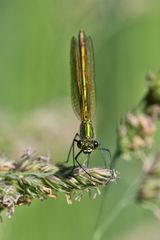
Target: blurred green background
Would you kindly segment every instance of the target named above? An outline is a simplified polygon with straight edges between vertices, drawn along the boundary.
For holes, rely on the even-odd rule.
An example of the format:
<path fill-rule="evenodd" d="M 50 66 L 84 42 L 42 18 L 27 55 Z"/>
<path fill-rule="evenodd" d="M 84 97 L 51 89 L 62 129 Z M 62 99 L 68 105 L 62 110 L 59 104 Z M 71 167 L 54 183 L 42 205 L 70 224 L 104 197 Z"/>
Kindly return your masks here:
<path fill-rule="evenodd" d="M 42 154 L 51 154 L 54 161 L 59 162 L 65 160 L 74 134 L 78 130 L 79 124 L 73 113 L 70 100 L 70 73 L 69 56 L 70 40 L 73 35 L 77 35 L 79 30 L 83 29 L 92 36 L 95 51 L 97 102 L 97 109 L 95 119 L 98 139 L 113 152 L 116 140 L 116 127 L 120 119 L 126 112 L 134 107 L 144 93 L 145 89 L 145 76 L 149 70 L 158 70 L 160 66 L 160 2 L 156 0 L 151 1 L 143 0 L 121 0 L 117 1 L 113 0 L 76 0 L 54 0 L 38 1 L 10 0 L 6 1 L 0 0 L 0 7 L 0 130 L 0 142 L 1 152 L 7 156 L 18 158 L 25 148 L 30 147 Z M 94 200 L 87 195 L 79 203 L 75 202 L 71 205 L 67 205 L 64 195 L 60 195 L 57 201 L 49 200 L 43 202 L 35 201 L 29 206 L 18 207 L 12 219 L 8 220 L 5 211 L 2 215 L 4 220 L 0 227 L 0 239 L 7 240 L 19 240 L 66 239 L 87 240 L 93 237 L 102 199 L 102 195 Z M 136 177 L 142 165 L 133 163 L 118 162 L 117 168 L 122 174 L 117 184 L 110 185 L 110 191 L 106 194 L 100 219 L 98 221 L 99 237 L 94 236 L 94 240 L 102 239 L 119 240 L 146 239 L 159 240 L 159 224 L 149 211 L 143 209 L 138 205 L 132 202 L 120 211 L 115 210 L 120 202 L 127 188 Z M 99 226 L 103 226 L 102 231 Z"/>

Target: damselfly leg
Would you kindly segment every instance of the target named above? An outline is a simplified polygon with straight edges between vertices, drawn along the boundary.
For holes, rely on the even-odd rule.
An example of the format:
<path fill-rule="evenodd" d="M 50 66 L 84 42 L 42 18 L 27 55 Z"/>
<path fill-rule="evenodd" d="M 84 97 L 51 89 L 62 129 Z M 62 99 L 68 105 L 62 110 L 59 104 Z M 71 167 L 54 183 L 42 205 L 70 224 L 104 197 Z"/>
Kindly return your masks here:
<path fill-rule="evenodd" d="M 72 157 L 74 167 L 75 165 L 75 143 L 77 143 L 78 139 L 77 141 L 77 137 L 79 137 L 79 135 L 80 134 L 76 133 L 73 140 L 68 153 L 67 160 L 63 162 L 65 163 L 68 163 L 70 158 L 71 153 L 72 151 Z"/>
<path fill-rule="evenodd" d="M 102 147 L 100 147 L 96 150 L 99 150 L 102 156 L 105 168 L 107 168 L 107 164 L 106 157 L 105 159 L 102 153 L 102 152 L 106 151 L 105 152 L 109 153 L 109 160 L 111 163 L 111 157 L 112 159 L 111 153 L 109 149 Z"/>
<path fill-rule="evenodd" d="M 71 145 L 67 158 L 67 160 L 63 163 L 68 163 L 70 159 L 71 153 L 72 153 L 73 168 L 74 167 L 77 165 L 75 164 L 76 162 L 78 166 L 83 169 L 84 172 L 91 177 L 90 175 L 85 169 L 82 164 L 78 161 L 78 157 L 79 157 L 82 152 L 83 154 L 83 150 L 80 150 L 75 157 L 75 144 L 76 142 L 76 145 L 79 140 L 79 135 L 80 134 L 76 133 Z M 87 158 L 86 163 L 88 164 L 86 164 L 88 168 L 89 164 L 90 154 L 87 154 Z"/>

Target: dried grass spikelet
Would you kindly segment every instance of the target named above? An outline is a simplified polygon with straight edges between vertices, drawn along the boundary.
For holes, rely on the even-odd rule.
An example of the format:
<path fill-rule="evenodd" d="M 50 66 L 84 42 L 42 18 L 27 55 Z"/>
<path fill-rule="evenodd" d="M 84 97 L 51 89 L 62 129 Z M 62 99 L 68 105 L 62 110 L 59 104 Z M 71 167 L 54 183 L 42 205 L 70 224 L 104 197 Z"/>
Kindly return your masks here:
<path fill-rule="evenodd" d="M 160 73 L 155 74 L 151 72 L 147 77 L 147 87 L 146 92 L 144 97 L 135 109 L 126 115 L 120 125 L 118 131 L 118 142 L 117 146 L 119 154 L 125 159 L 132 159 L 136 156 L 143 160 L 143 167 L 142 172 L 144 176 L 142 183 L 137 194 L 137 200 L 141 203 L 146 207 L 152 210 L 156 216 L 160 219 L 160 153 L 157 153 L 155 158 L 154 153 L 157 144 L 154 140 L 154 136 L 156 131 L 158 127 L 158 123 L 160 115 Z"/>
<path fill-rule="evenodd" d="M 145 170 L 144 178 L 137 194 L 137 198 L 138 202 L 142 203 L 144 207 L 145 207 L 153 211 L 156 216 L 160 219 L 160 153 L 159 153 L 151 160 L 147 162 L 149 163 L 145 163 L 145 167 L 144 172 Z"/>
<path fill-rule="evenodd" d="M 151 148 L 153 143 L 153 136 L 156 128 L 155 123 L 152 118 L 144 113 L 128 113 L 125 118 L 123 122 L 120 125 L 118 131 L 118 148 L 121 155 L 126 154 L 130 155 L 134 153 L 136 154 L 141 151 L 142 151 L 146 148 Z"/>
<path fill-rule="evenodd" d="M 120 124 L 118 130 L 118 135 L 117 148 L 120 155 L 126 155 L 129 159 L 132 154 L 138 154 L 146 149 L 151 149 L 154 143 L 153 138 L 154 140 L 154 134 L 157 128 L 156 124 L 159 119 L 160 113 L 160 73 L 156 74 L 150 73 L 147 77 L 147 89 L 144 97 L 133 111 L 129 112 L 123 119 Z"/>
<path fill-rule="evenodd" d="M 88 168 L 84 167 L 85 170 L 79 167 L 74 167 L 72 166 L 68 167 L 62 164 L 60 165 L 54 165 L 50 163 L 47 157 L 37 155 L 27 151 L 22 156 L 17 162 L 8 161 L 5 159 L 0 159 L 0 212 L 4 209 L 8 209 L 8 216 L 11 217 L 14 212 L 16 206 L 18 206 L 31 203 L 33 199 L 43 200 L 48 198 L 57 199 L 59 193 L 61 192 L 65 194 L 68 204 L 71 204 L 74 196 L 79 202 L 84 193 L 94 190 L 98 192 L 100 187 L 107 185 L 110 182 L 115 182 L 117 178 L 117 174 L 115 170 L 103 168 Z"/>

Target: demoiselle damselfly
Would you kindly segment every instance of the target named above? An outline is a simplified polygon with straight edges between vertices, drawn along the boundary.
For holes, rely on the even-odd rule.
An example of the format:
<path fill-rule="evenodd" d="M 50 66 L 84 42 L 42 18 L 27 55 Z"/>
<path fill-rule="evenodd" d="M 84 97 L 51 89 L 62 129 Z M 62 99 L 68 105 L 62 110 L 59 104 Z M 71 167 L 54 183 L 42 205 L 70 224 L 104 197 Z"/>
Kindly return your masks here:
<path fill-rule="evenodd" d="M 78 160 L 79 155 L 82 153 L 87 154 L 87 164 L 88 166 L 90 154 L 96 149 L 107 151 L 110 155 L 110 151 L 106 148 L 102 148 L 99 143 L 95 138 L 95 133 L 92 121 L 95 110 L 95 77 L 94 56 L 93 45 L 91 37 L 86 35 L 82 29 L 79 33 L 78 38 L 72 36 L 71 43 L 70 53 L 71 75 L 71 91 L 72 105 L 75 113 L 79 120 L 81 121 L 79 133 L 76 133 L 74 138 L 68 155 L 67 162 L 68 162 L 72 150 L 73 153 L 73 160 L 74 164 L 77 163 L 80 167 L 81 165 Z M 75 142 L 79 150 L 79 151 L 75 156 Z"/>

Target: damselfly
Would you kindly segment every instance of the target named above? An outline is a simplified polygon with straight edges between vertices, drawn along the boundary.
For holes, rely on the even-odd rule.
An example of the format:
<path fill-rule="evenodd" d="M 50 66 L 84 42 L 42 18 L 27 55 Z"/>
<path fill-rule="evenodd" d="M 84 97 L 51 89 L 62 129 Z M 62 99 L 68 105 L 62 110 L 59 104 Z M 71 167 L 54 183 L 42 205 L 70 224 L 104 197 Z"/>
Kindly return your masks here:
<path fill-rule="evenodd" d="M 96 149 L 100 150 L 104 150 L 110 153 L 108 149 L 101 147 L 97 140 L 95 140 L 95 135 L 93 126 L 92 121 L 93 115 L 95 111 L 95 81 L 94 62 L 94 58 L 93 45 L 91 37 L 86 35 L 84 31 L 80 30 L 78 38 L 72 37 L 71 42 L 70 56 L 71 70 L 71 95 L 73 108 L 75 113 L 80 120 L 81 121 L 79 133 L 76 133 L 74 138 L 68 155 L 67 162 L 68 162 L 72 150 L 73 153 L 73 161 L 75 166 L 75 161 L 80 167 L 81 165 L 78 160 L 79 155 L 82 153 L 87 154 L 87 165 L 88 165 L 91 152 Z M 75 142 L 80 150 L 75 156 Z"/>

